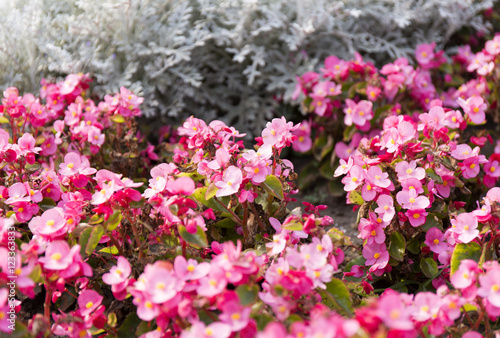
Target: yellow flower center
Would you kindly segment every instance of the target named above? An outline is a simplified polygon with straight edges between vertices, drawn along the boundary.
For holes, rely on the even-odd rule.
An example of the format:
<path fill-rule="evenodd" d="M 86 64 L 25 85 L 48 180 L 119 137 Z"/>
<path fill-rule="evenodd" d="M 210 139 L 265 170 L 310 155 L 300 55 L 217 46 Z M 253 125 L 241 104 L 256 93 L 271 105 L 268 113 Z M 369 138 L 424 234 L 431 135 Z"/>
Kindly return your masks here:
<path fill-rule="evenodd" d="M 476 165 L 473 163 L 470 165 L 471 170 L 472 169 L 474 169 Z"/>
<path fill-rule="evenodd" d="M 86 305 L 87 310 L 88 309 L 92 307 L 94 305 L 93 302 L 89 301 Z"/>
<path fill-rule="evenodd" d="M 71 169 L 74 167 L 74 164 L 72 163 L 70 163 L 66 166 Z"/>
<path fill-rule="evenodd" d="M 47 226 L 53 226 L 55 222 L 53 221 L 55 220 L 48 220 L 46 223 Z"/>
<path fill-rule="evenodd" d="M 384 210 L 388 210 L 389 208 L 388 204 L 387 206 L 386 204 L 383 208 Z"/>
<path fill-rule="evenodd" d="M 357 177 L 353 177 L 352 180 L 352 182 L 357 182 L 358 180 L 358 178 Z"/>
<path fill-rule="evenodd" d="M 495 284 L 491 286 L 491 291 L 494 292 L 498 292 L 500 290 L 500 286 L 496 284 Z"/>
<path fill-rule="evenodd" d="M 368 183 L 367 188 L 368 191 L 372 190 L 371 184 L 370 186 Z"/>
<path fill-rule="evenodd" d="M 255 175 L 256 174 L 260 172 L 259 168 L 255 168 L 254 171 Z"/>
<path fill-rule="evenodd" d="M 469 230 L 469 226 L 467 225 L 465 225 L 464 228 L 464 230 Z"/>
<path fill-rule="evenodd" d="M 381 256 L 380 255 L 379 253 L 375 253 L 374 256 L 375 259 L 377 259 Z"/>
<path fill-rule="evenodd" d="M 400 314 L 398 310 L 392 310 L 390 314 L 390 318 L 394 320 L 398 319 L 400 316 Z"/>
<path fill-rule="evenodd" d="M 231 315 L 231 319 L 234 320 L 239 320 L 241 317 L 242 316 L 238 313 L 234 313 Z"/>
<path fill-rule="evenodd" d="M 317 251 L 322 252 L 324 249 L 322 245 L 320 244 L 318 244 L 316 248 L 317 248 Z"/>
<path fill-rule="evenodd" d="M 475 114 L 476 113 L 479 112 L 479 108 L 477 107 L 476 106 L 473 110 Z"/>
<path fill-rule="evenodd" d="M 212 336 L 213 334 L 213 330 L 210 328 L 206 328 L 204 332 L 206 336 Z"/>
<path fill-rule="evenodd" d="M 418 219 L 420 216 L 420 214 L 416 213 L 412 215 L 414 216 L 413 217 L 416 219 Z"/>
<path fill-rule="evenodd" d="M 381 177 L 382 176 L 376 175 L 375 178 L 377 180 L 379 180 Z"/>
<path fill-rule="evenodd" d="M 440 243 L 439 239 L 435 239 L 434 238 L 433 243 L 437 245 L 438 244 Z"/>
<path fill-rule="evenodd" d="M 429 310 L 429 307 L 426 305 L 425 305 L 421 307 L 421 311 L 426 312 L 430 311 Z"/>
<path fill-rule="evenodd" d="M 410 174 L 414 171 L 410 168 L 408 168 L 406 171 L 407 174 Z"/>
<path fill-rule="evenodd" d="M 314 274 L 316 278 L 319 278 L 321 276 L 321 272 L 319 271 L 315 271 Z"/>
<path fill-rule="evenodd" d="M 25 210 L 21 207 L 19 208 L 18 208 L 17 212 L 21 213 Z"/>
<path fill-rule="evenodd" d="M 152 309 L 153 307 L 153 306 L 152 302 L 148 301 L 145 302 L 145 307 L 150 308 L 148 309 Z"/>
<path fill-rule="evenodd" d="M 411 203 L 415 203 L 416 200 L 414 198 L 410 198 L 409 201 Z"/>
<path fill-rule="evenodd" d="M 164 288 L 166 287 L 164 283 L 160 282 L 156 284 L 156 289 L 162 290 L 166 289 Z"/>
<path fill-rule="evenodd" d="M 492 166 L 491 168 L 490 166 L 490 171 L 493 172 L 497 169 L 496 168 Z"/>
<path fill-rule="evenodd" d="M 376 236 L 376 232 L 374 229 L 371 233 L 372 236 Z"/>
<path fill-rule="evenodd" d="M 51 259 L 58 261 L 59 260 L 63 257 L 62 256 L 60 253 L 55 253 L 51 255 Z"/>
<path fill-rule="evenodd" d="M 191 272 L 195 270 L 195 266 L 191 264 L 190 263 L 187 267 L 187 271 Z"/>

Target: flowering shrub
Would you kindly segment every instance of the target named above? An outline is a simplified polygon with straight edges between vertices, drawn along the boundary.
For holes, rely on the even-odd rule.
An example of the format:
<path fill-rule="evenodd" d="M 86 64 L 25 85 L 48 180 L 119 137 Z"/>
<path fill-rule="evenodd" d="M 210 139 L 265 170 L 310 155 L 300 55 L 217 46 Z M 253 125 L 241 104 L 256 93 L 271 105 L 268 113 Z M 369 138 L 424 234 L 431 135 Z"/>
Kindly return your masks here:
<path fill-rule="evenodd" d="M 457 102 L 443 101 L 430 94 L 417 103 L 422 112 L 409 115 L 396 113 L 396 101 L 407 100 L 407 108 L 417 99 L 416 78 L 435 68 L 448 66 L 432 45 L 419 48 L 421 69 L 401 68 L 417 72 L 408 92 L 395 90 L 392 107 L 377 112 L 377 100 L 346 98 L 344 107 L 334 107 L 334 96 L 345 95 L 343 85 L 327 80 L 311 87 L 314 94 L 309 103 L 323 118 L 343 110 L 345 124 L 364 133 L 333 173 L 342 179 L 348 203 L 355 204 L 359 215 L 360 248 L 334 226 L 334 219 L 321 213 L 327 206 L 304 203 L 304 210 L 286 208 L 297 191 L 293 163 L 280 157 L 286 147 L 305 147 L 310 123 L 295 124 L 282 117 L 269 121 L 252 149 L 245 149 L 240 131 L 217 120 L 209 123 L 191 116 L 174 133 L 165 127 L 158 146 L 151 145 L 137 128 L 143 99 L 122 87 L 119 92 L 96 102 L 90 99 L 88 74 L 73 74 L 56 84 L 43 81 L 39 97 L 9 87 L 2 96 L 0 140 L 1 178 L 0 197 L 0 331 L 30 336 L 109 337 L 133 336 L 152 337 L 275 337 L 279 335 L 292 337 L 421 336 L 437 335 L 477 337 L 497 333 L 500 310 L 498 275 L 500 188 L 494 187 L 500 174 L 498 149 L 488 151 L 487 142 L 494 143 L 493 138 L 473 125 L 484 124 L 496 107 L 493 90 L 486 84 L 496 79 L 495 40 L 463 66 L 480 74 L 458 90 Z M 376 74 L 375 68 L 358 59 L 347 66 L 360 78 Z M 25 315 L 29 301 L 42 304 L 32 316 Z M 330 71 L 346 66 L 339 59 Z M 348 248 L 359 254 L 353 258 Z M 396 62 L 384 69 L 397 68 Z"/>

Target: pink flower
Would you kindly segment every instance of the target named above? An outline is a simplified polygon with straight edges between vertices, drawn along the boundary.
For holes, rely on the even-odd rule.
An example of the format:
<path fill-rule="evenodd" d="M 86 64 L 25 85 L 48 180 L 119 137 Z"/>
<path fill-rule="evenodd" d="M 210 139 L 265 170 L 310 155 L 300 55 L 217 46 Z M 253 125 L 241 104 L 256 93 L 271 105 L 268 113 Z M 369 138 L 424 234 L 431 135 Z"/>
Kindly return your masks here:
<path fill-rule="evenodd" d="M 434 42 L 430 44 L 422 44 L 418 45 L 415 51 L 415 56 L 420 66 L 424 69 L 428 69 L 431 62 L 434 58 L 435 57 L 434 50 L 436 43 Z"/>
<path fill-rule="evenodd" d="M 203 322 L 195 321 L 189 329 L 190 330 L 183 330 L 179 338 L 211 338 L 215 337 L 219 338 L 228 338 L 231 334 L 231 327 L 227 324 L 219 322 L 214 322 L 206 326 Z"/>
<path fill-rule="evenodd" d="M 37 216 L 32 219 L 29 223 L 29 227 L 31 231 L 35 234 L 49 239 L 53 239 L 67 233 L 67 223 L 64 217 L 64 212 L 62 208 L 56 207 L 44 212 L 41 216 Z"/>
<path fill-rule="evenodd" d="M 206 297 L 212 297 L 222 292 L 225 288 L 227 284 L 226 273 L 220 268 L 212 268 L 208 275 L 199 280 L 199 285 L 196 290 L 199 295 Z"/>
<path fill-rule="evenodd" d="M 262 138 L 264 145 L 269 145 L 279 149 L 291 145 L 295 138 L 291 132 L 299 128 L 299 125 L 294 126 L 292 122 L 287 122 L 284 116 L 280 118 L 281 119 L 276 118 L 266 124 L 266 128 L 262 132 Z"/>
<path fill-rule="evenodd" d="M 379 298 L 377 303 L 378 313 L 378 317 L 383 321 L 385 325 L 391 329 L 401 330 L 403 331 L 412 330 L 414 326 L 411 320 L 410 316 L 410 312 L 407 307 L 403 302 L 400 296 L 396 292 L 392 291 L 387 291 Z"/>
<path fill-rule="evenodd" d="M 405 161 L 400 161 L 402 162 L 397 163 L 395 167 L 395 169 L 398 175 L 398 181 L 402 181 L 408 178 L 415 178 L 419 180 L 420 180 L 424 179 L 425 175 L 425 170 L 422 168 L 417 168 L 417 164 L 416 161 L 412 161 L 409 163 Z"/>
<path fill-rule="evenodd" d="M 99 295 L 96 291 L 92 290 L 85 290 L 79 295 L 78 299 L 79 313 L 86 318 L 88 318 L 90 314 L 100 306 L 102 302 L 103 297 Z"/>
<path fill-rule="evenodd" d="M 365 245 L 363 249 L 363 256 L 366 260 L 365 265 L 368 266 L 373 266 L 372 268 L 378 269 L 382 269 L 388 264 L 389 258 L 389 254 L 384 243 L 380 244 L 373 244 Z"/>
<path fill-rule="evenodd" d="M 463 243 L 468 243 L 475 239 L 479 235 L 478 224 L 477 218 L 471 213 L 460 213 L 455 219 L 451 219 L 452 226 L 451 231 L 458 235 L 457 239 Z"/>
<path fill-rule="evenodd" d="M 407 216 L 411 226 L 416 227 L 423 225 L 426 221 L 426 216 L 429 214 L 423 209 L 410 209 L 404 214 Z"/>
<path fill-rule="evenodd" d="M 359 233 L 357 237 L 366 240 L 366 246 L 374 243 L 381 244 L 385 242 L 386 237 L 383 228 L 377 223 L 373 222 L 369 219 L 361 218 L 360 222 L 358 227 Z"/>
<path fill-rule="evenodd" d="M 9 187 L 8 189 L 9 197 L 5 202 L 6 204 L 10 204 L 18 202 L 26 202 L 30 201 L 31 198 L 28 196 L 26 196 L 27 194 L 26 186 L 22 183 L 16 183 Z"/>
<path fill-rule="evenodd" d="M 27 133 L 26 132 L 23 136 L 18 139 L 18 144 L 19 154 L 21 155 L 25 155 L 31 152 L 37 154 L 43 149 L 39 147 L 35 147 L 36 140 L 35 139 L 31 134 Z"/>
<path fill-rule="evenodd" d="M 485 113 L 486 108 L 487 110 L 487 105 L 484 101 L 482 97 L 478 96 L 473 96 L 465 100 L 459 97 L 457 101 L 464 111 L 469 117 L 471 121 L 475 124 L 482 124 L 486 120 Z"/>
<path fill-rule="evenodd" d="M 417 196 L 417 193 L 415 189 L 411 189 L 407 191 L 404 190 L 397 193 L 396 199 L 401 206 L 405 209 L 424 209 L 429 207 L 430 203 L 429 199 L 425 196 Z"/>
<path fill-rule="evenodd" d="M 334 177 L 337 177 L 348 173 L 350 170 L 353 164 L 353 160 L 350 156 L 347 162 L 345 161 L 346 160 L 340 159 L 339 163 L 340 163 L 339 167 L 335 170 Z"/>
<path fill-rule="evenodd" d="M 176 272 L 177 276 L 184 280 L 198 280 L 201 278 L 206 276 L 209 272 L 211 268 L 209 263 L 205 262 L 199 263 L 193 259 L 186 260 L 183 256 L 177 256 L 174 263 L 174 271 Z"/>
<path fill-rule="evenodd" d="M 216 197 L 228 196 L 236 193 L 239 189 L 242 182 L 242 173 L 240 168 L 234 166 L 230 166 L 225 170 L 221 181 L 216 182 L 215 184 L 219 189 L 216 193 Z"/>
<path fill-rule="evenodd" d="M 445 239 L 444 235 L 438 228 L 434 227 L 427 231 L 424 244 L 425 243 L 429 247 L 431 251 L 438 254 L 448 249 L 448 244 L 444 241 Z"/>
<path fill-rule="evenodd" d="M 72 258 L 70 254 L 70 249 L 68 243 L 65 241 L 60 240 L 49 243 L 45 252 L 45 256 L 39 258 L 39 263 L 40 261 L 45 269 L 52 270 L 64 270 L 69 267 L 72 262 Z M 78 249 L 79 251 L 79 245 L 75 245 Z"/>
<path fill-rule="evenodd" d="M 235 301 L 229 301 L 221 306 L 223 312 L 219 316 L 220 320 L 224 323 L 228 324 L 233 332 L 236 332 L 241 330 L 247 326 L 250 318 L 251 307 L 244 307 L 240 305 Z"/>
<path fill-rule="evenodd" d="M 489 303 L 497 307 L 500 307 L 500 269 L 496 266 L 484 274 L 479 276 L 479 280 L 480 286 L 477 291 L 477 294 L 482 297 L 487 299 Z"/>
<path fill-rule="evenodd" d="M 474 285 L 478 271 L 478 266 L 476 262 L 470 259 L 466 259 L 461 262 L 459 267 L 457 271 L 451 275 L 450 280 L 453 286 L 458 289 L 464 289 Z"/>
<path fill-rule="evenodd" d="M 395 214 L 395 211 L 393 199 L 391 195 L 380 195 L 376 201 L 378 206 L 375 210 L 376 213 L 382 218 L 384 222 L 390 222 L 393 218 Z"/>
<path fill-rule="evenodd" d="M 117 265 L 113 266 L 108 273 L 105 273 L 102 277 L 103 282 L 109 285 L 114 285 L 122 283 L 127 281 L 131 273 L 131 268 L 130 264 L 126 258 L 119 256 L 117 259 Z"/>
<path fill-rule="evenodd" d="M 368 169 L 367 173 L 366 178 L 376 186 L 382 188 L 388 188 L 391 184 L 388 173 L 382 172 L 381 168 L 377 166 L 373 166 Z"/>
<path fill-rule="evenodd" d="M 373 114 L 372 110 L 373 104 L 371 101 L 362 100 L 357 103 L 357 104 L 352 113 L 352 120 L 354 124 L 360 127 L 364 126 L 365 125 L 367 121 L 369 121 L 373 118 Z"/>
<path fill-rule="evenodd" d="M 353 165 L 350 170 L 348 175 L 342 179 L 342 183 L 344 183 L 344 190 L 346 191 L 350 191 L 354 190 L 360 185 L 364 182 L 365 172 L 363 168 L 357 165 Z"/>

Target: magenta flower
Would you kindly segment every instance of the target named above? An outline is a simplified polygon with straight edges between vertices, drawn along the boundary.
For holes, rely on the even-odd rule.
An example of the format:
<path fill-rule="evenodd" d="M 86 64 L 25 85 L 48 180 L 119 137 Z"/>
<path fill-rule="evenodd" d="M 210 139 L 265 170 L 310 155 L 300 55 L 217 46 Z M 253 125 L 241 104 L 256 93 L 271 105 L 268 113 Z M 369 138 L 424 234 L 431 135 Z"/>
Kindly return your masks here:
<path fill-rule="evenodd" d="M 410 209 L 404 214 L 407 216 L 411 226 L 416 227 L 423 225 L 426 221 L 426 216 L 429 214 L 423 209 Z"/>
<path fill-rule="evenodd" d="M 99 295 L 96 291 L 92 290 L 84 290 L 79 296 L 78 298 L 79 314 L 87 318 L 95 310 L 102 304 L 103 297 Z"/>
<path fill-rule="evenodd" d="M 431 251 L 438 254 L 448 249 L 448 245 L 445 241 L 445 239 L 444 235 L 438 228 L 434 227 L 430 229 L 429 229 L 426 234 L 426 238 L 424 243 L 429 247 Z"/>
<path fill-rule="evenodd" d="M 240 168 L 234 166 L 230 166 L 225 170 L 221 181 L 216 182 L 215 184 L 219 189 L 216 193 L 216 197 L 228 196 L 236 193 L 239 189 L 242 182 L 242 173 Z"/>
<path fill-rule="evenodd" d="M 366 245 L 374 244 L 380 244 L 384 243 L 386 238 L 385 233 L 383 229 L 379 224 L 365 218 L 361 218 L 360 222 L 358 227 L 359 233 L 357 237 L 366 240 Z"/>
<path fill-rule="evenodd" d="M 417 61 L 422 68 L 423 69 L 428 69 L 431 62 L 434 58 L 435 57 L 434 50 L 436 43 L 434 42 L 430 44 L 421 44 L 416 47 L 415 53 L 415 57 Z"/>
<path fill-rule="evenodd" d="M 363 249 L 363 256 L 366 260 L 365 265 L 368 266 L 375 266 L 379 269 L 383 268 L 388 264 L 389 258 L 389 254 L 387 250 L 386 246 L 383 242 L 382 244 L 377 244 L 365 245 Z"/>

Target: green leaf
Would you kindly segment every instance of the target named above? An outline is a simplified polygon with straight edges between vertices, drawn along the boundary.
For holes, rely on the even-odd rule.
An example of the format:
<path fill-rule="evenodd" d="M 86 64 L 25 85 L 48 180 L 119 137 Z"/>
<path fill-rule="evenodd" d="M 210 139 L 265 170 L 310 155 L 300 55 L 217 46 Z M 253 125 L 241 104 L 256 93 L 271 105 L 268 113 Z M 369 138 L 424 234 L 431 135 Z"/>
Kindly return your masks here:
<path fill-rule="evenodd" d="M 89 219 L 88 224 L 93 225 L 101 223 L 104 221 L 104 214 L 95 214 Z"/>
<path fill-rule="evenodd" d="M 32 282 L 38 283 L 41 279 L 41 267 L 38 263 L 37 266 L 36 264 L 31 272 L 28 277 L 32 280 L 34 281 Z"/>
<path fill-rule="evenodd" d="M 120 223 L 123 217 L 122 213 L 120 211 L 116 210 L 115 210 L 106 223 L 106 230 L 108 231 L 112 231 L 116 229 Z"/>
<path fill-rule="evenodd" d="M 237 293 L 240 300 L 241 305 L 246 306 L 247 306 L 254 303 L 257 299 L 259 288 L 257 285 L 250 286 L 246 285 L 241 285 L 236 288 L 236 293 Z"/>
<path fill-rule="evenodd" d="M 415 239 L 409 242 L 407 246 L 408 251 L 414 254 L 419 254 L 420 252 L 420 242 L 417 240 L 419 239 Z"/>
<path fill-rule="evenodd" d="M 439 184 L 443 184 L 443 180 L 442 180 L 441 176 L 437 175 L 433 169 L 431 168 L 429 168 L 425 170 L 427 175 L 432 178 L 435 182 Z"/>
<path fill-rule="evenodd" d="M 123 116 L 119 114 L 116 114 L 112 116 L 111 119 L 113 122 L 118 123 L 120 124 L 125 122 L 125 120 Z"/>
<path fill-rule="evenodd" d="M 195 190 L 190 196 L 190 198 L 216 211 L 223 212 L 227 212 L 227 210 L 213 199 L 213 198 L 207 201 L 205 197 L 207 191 L 207 187 L 196 188 Z M 219 198 L 219 200 L 227 205 L 226 200 L 228 201 L 230 199 L 225 196 L 226 197 Z"/>
<path fill-rule="evenodd" d="M 9 120 L 4 116 L 0 116 L 0 124 L 8 124 L 9 122 Z"/>
<path fill-rule="evenodd" d="M 404 237 L 400 233 L 396 232 L 395 232 L 391 234 L 390 239 L 390 243 L 388 251 L 389 251 L 390 256 L 397 260 L 398 261 L 403 261 L 405 253 L 406 245 L 406 241 Z"/>
<path fill-rule="evenodd" d="M 214 197 L 219 189 L 215 184 L 211 184 L 207 189 L 205 195 L 205 200 L 207 200 L 207 201 Z"/>
<path fill-rule="evenodd" d="M 50 198 L 46 197 L 42 199 L 42 201 L 38 204 L 40 208 L 44 211 L 54 208 L 56 205 L 56 203 Z"/>
<path fill-rule="evenodd" d="M 81 232 L 79 241 L 80 247 L 80 252 L 81 256 L 85 256 L 85 250 L 90 238 L 91 233 L 93 229 L 93 227 L 89 227 L 87 228 L 86 228 Z"/>
<path fill-rule="evenodd" d="M 479 262 L 481 256 L 482 248 L 478 243 L 474 242 L 468 243 L 458 243 L 455 247 L 451 257 L 451 274 L 454 274 L 458 269 L 461 262 L 466 259 L 471 259 L 477 262 Z"/>
<path fill-rule="evenodd" d="M 139 318 L 135 312 L 133 312 L 128 315 L 120 327 L 117 332 L 119 337 L 131 338 L 135 338 L 136 336 L 136 331 L 142 321 Z"/>
<path fill-rule="evenodd" d="M 283 190 L 283 186 L 280 180 L 276 176 L 272 175 L 268 175 L 265 180 L 262 184 L 265 190 L 272 195 L 282 200 L 284 199 Z"/>
<path fill-rule="evenodd" d="M 420 264 L 421 271 L 423 272 L 425 276 L 429 278 L 433 278 L 437 276 L 438 272 L 438 267 L 437 262 L 433 259 L 429 257 L 427 258 L 421 259 Z"/>
<path fill-rule="evenodd" d="M 99 252 L 106 253 L 114 255 L 117 255 L 119 252 L 115 245 L 110 247 L 107 247 L 100 250 L 99 251 Z"/>
<path fill-rule="evenodd" d="M 352 307 L 352 303 L 350 298 L 350 294 L 345 284 L 341 280 L 333 278 L 332 281 L 326 284 L 326 290 L 321 290 L 320 293 L 323 294 L 323 302 L 331 308 L 336 308 L 342 310 L 347 314 L 352 314 L 353 310 Z"/>
<path fill-rule="evenodd" d="M 208 246 L 206 235 L 202 228 L 198 226 L 197 228 L 197 232 L 193 234 L 192 234 L 187 231 L 185 226 L 179 225 L 178 228 L 180 236 L 188 243 L 195 247 L 199 248 L 203 248 Z"/>
<path fill-rule="evenodd" d="M 437 217 L 434 213 L 429 213 L 426 218 L 426 222 L 422 225 L 422 230 L 426 232 L 430 230 L 432 228 L 437 228 L 441 231 L 443 231 L 443 224 L 442 220 Z"/>
<path fill-rule="evenodd" d="M 362 197 L 360 192 L 355 190 L 354 190 L 349 193 L 349 201 L 353 204 L 361 205 L 364 203 L 364 199 Z"/>
<path fill-rule="evenodd" d="M 214 224 L 214 226 L 222 228 L 234 229 L 236 224 L 236 222 L 230 218 L 225 218 L 220 221 Z"/>
<path fill-rule="evenodd" d="M 88 240 L 85 246 L 85 250 L 84 250 L 86 255 L 89 256 L 93 253 L 99 242 L 101 238 L 104 234 L 104 229 L 102 225 L 98 225 L 90 229 L 91 229 Z M 84 232 L 84 233 L 88 230 L 87 228 Z"/>
<path fill-rule="evenodd" d="M 117 323 L 117 317 L 115 313 L 113 312 L 108 314 L 108 319 L 107 324 L 111 327 L 115 327 Z"/>
<path fill-rule="evenodd" d="M 283 229 L 291 231 L 302 231 L 303 229 L 303 224 L 299 223 L 301 222 L 297 222 L 291 221 L 293 222 L 287 223 L 287 224 L 283 226 Z"/>

